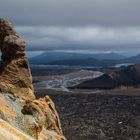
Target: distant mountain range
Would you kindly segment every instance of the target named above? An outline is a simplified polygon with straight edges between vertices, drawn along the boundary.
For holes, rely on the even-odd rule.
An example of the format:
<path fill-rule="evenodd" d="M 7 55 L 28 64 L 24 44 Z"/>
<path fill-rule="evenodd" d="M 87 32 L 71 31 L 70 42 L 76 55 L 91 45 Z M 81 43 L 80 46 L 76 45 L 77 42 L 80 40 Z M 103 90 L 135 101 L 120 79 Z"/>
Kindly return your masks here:
<path fill-rule="evenodd" d="M 138 55 L 127 58 L 121 60 L 121 62 L 126 63 L 130 63 L 139 64 L 140 62 L 140 54 L 138 54 Z"/>
<path fill-rule="evenodd" d="M 108 59 L 104 60 L 100 60 L 92 58 L 83 59 L 85 58 L 81 59 L 77 59 L 63 60 L 55 61 L 48 64 L 51 65 L 61 65 L 76 66 L 98 66 L 103 67 L 101 66 L 106 67 L 113 66 L 119 63 L 116 63 L 119 61 L 115 60 L 108 60 L 110 59 L 106 60 Z"/>
<path fill-rule="evenodd" d="M 140 64 L 138 64 L 136 65 L 128 66 L 128 67 L 114 71 L 113 71 L 106 73 L 99 77 L 91 80 L 86 81 L 74 87 L 70 87 L 72 88 L 85 89 L 112 89 L 117 88 L 123 86 L 127 86 L 140 87 Z"/>
<path fill-rule="evenodd" d="M 32 58 L 30 58 L 30 64 L 41 65 L 60 65 L 77 66 L 110 66 L 114 66 L 118 64 L 127 63 L 136 64 L 140 63 L 140 55 L 135 56 L 131 57 L 126 57 L 117 53 L 109 53 L 91 54 L 76 53 L 62 52 L 57 52 L 49 51 L 41 54 Z"/>
<path fill-rule="evenodd" d="M 62 61 L 69 60 L 67 61 L 74 60 L 84 60 L 88 59 L 103 60 L 116 60 L 125 59 L 126 57 L 122 55 L 115 53 L 105 53 L 95 54 L 91 54 L 75 53 L 65 52 L 61 52 L 47 51 L 49 52 L 45 52 L 41 54 L 30 59 L 30 63 L 33 64 L 46 64 L 53 63 L 58 61 Z"/>

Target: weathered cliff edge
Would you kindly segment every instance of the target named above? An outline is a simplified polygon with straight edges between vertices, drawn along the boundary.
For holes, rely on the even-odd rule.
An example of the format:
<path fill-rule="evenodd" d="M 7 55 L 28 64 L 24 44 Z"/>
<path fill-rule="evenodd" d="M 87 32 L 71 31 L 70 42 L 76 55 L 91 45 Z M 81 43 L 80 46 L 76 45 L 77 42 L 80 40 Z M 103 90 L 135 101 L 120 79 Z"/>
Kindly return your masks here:
<path fill-rule="evenodd" d="M 25 43 L 18 35 L 10 22 L 1 17 L 0 18 L 0 48 L 2 53 L 0 67 L 0 140 L 30 140 L 34 139 L 43 140 L 66 140 L 62 133 L 61 126 L 57 112 L 55 109 L 55 106 L 51 99 L 47 96 L 43 98 L 39 99 L 35 99 L 34 91 L 32 83 L 32 78 L 29 67 L 27 58 L 24 51 L 25 49 Z"/>

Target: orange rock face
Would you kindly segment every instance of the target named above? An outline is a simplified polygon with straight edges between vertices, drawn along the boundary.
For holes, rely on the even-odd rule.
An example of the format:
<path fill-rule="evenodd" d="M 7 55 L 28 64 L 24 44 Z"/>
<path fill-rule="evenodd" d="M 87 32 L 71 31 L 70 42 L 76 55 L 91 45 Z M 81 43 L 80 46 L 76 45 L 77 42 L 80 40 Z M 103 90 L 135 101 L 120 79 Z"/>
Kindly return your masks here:
<path fill-rule="evenodd" d="M 16 95 L 24 98 L 26 97 L 30 99 L 34 99 L 34 92 L 32 84 L 32 79 L 29 67 L 27 58 L 24 51 L 25 49 L 25 43 L 18 35 L 13 27 L 11 23 L 6 20 L 2 18 L 0 18 L 0 47 L 2 55 L 1 58 L 2 61 L 0 65 L 0 90 L 3 92 L 7 92 L 12 93 Z"/>
<path fill-rule="evenodd" d="M 25 138 L 31 140 L 29 139 L 48 140 L 66 140 L 62 133 L 60 121 L 54 104 L 51 99 L 47 96 L 40 99 L 36 99 L 34 93 L 34 89 L 32 83 L 32 78 L 27 58 L 24 51 L 25 49 L 25 43 L 18 35 L 10 22 L 9 22 L 3 18 L 0 18 L 0 48 L 2 53 L 0 67 L 0 121 L 4 124 L 0 126 L 1 132 L 4 131 L 7 136 L 0 133 L 0 137 L 6 140 L 11 140 L 11 138 L 16 139 L 21 139 Z M 13 131 L 9 131 L 8 127 Z"/>

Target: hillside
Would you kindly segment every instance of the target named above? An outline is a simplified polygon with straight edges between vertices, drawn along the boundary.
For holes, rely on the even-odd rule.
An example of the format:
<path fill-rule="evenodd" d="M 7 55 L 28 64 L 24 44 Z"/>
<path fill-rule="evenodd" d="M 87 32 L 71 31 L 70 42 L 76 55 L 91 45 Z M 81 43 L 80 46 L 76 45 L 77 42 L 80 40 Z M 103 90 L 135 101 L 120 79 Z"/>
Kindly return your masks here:
<path fill-rule="evenodd" d="M 132 65 L 127 67 L 120 70 L 120 69 L 118 70 L 106 73 L 99 77 L 91 80 L 86 81 L 74 87 L 71 88 L 89 89 L 111 89 L 120 87 L 124 86 L 128 86 L 139 87 L 140 85 L 140 64 L 136 64 L 138 65 Z"/>

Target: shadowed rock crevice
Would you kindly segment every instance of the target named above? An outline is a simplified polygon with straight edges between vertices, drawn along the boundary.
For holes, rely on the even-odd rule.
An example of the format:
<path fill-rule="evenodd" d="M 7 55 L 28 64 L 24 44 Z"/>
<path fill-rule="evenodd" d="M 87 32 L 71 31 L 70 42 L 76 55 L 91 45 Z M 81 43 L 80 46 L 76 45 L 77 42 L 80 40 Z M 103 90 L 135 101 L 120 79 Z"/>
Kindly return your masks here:
<path fill-rule="evenodd" d="M 32 83 L 32 78 L 27 58 L 25 54 L 25 42 L 18 35 L 10 22 L 1 17 L 0 18 L 0 49 L 2 54 L 1 58 L 0 69 L 0 121 L 5 124 L 0 126 L 0 130 L 1 132 L 5 131 L 7 135 L 3 135 L 3 133 L 0 133 L 0 138 L 3 138 L 5 140 L 10 140 L 12 139 L 17 140 L 21 139 L 22 140 L 38 139 L 39 140 L 66 140 L 62 133 L 60 121 L 54 104 L 51 99 L 47 96 L 40 99 L 36 99 L 34 93 L 34 89 Z M 10 129 L 9 131 L 8 126 Z"/>

